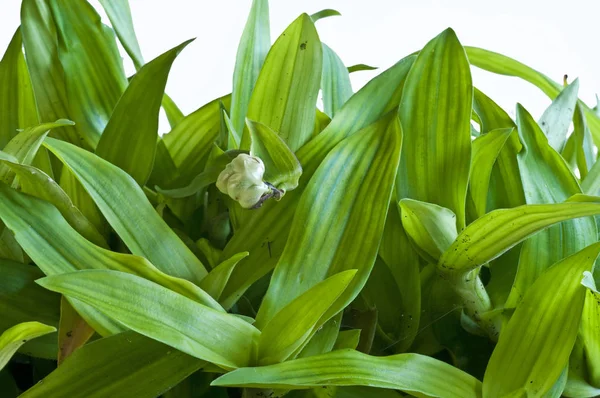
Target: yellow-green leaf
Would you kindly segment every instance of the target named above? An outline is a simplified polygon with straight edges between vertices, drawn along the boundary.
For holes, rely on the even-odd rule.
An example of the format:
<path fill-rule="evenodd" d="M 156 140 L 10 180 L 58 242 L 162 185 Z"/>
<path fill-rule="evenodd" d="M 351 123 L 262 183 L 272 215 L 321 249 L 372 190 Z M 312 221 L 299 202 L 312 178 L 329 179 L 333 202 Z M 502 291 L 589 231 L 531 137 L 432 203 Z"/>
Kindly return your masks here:
<path fill-rule="evenodd" d="M 4 367 L 19 348 L 30 339 L 33 339 L 56 331 L 55 327 L 46 325 L 38 322 L 24 322 L 26 323 L 21 323 L 3 332 L 0 336 L 0 370 Z"/>
<path fill-rule="evenodd" d="M 36 282 L 48 289 L 85 302 L 137 332 L 169 345 L 188 354 L 229 369 L 248 366 L 252 358 L 260 332 L 247 322 L 233 315 L 214 310 L 161 286 L 140 277 L 122 272 L 105 270 L 87 270 L 41 278 Z"/>
<path fill-rule="evenodd" d="M 264 326 L 286 305 L 327 277 L 348 269 L 358 268 L 358 272 L 350 285 L 324 316 L 323 322 L 341 310 L 354 299 L 364 285 L 375 261 L 384 226 L 400 156 L 402 133 L 396 111 L 392 111 L 364 129 L 343 141 L 333 149 L 321 164 L 307 186 L 298 205 L 285 249 L 275 268 L 270 284 L 257 316 L 257 325 Z"/>
<path fill-rule="evenodd" d="M 98 206 L 110 224 L 133 254 L 145 257 L 159 269 L 170 275 L 198 283 L 207 273 L 203 265 L 156 212 L 135 180 L 119 168 L 91 153 L 64 142 L 47 138 L 45 144 L 76 176 Z"/>
<path fill-rule="evenodd" d="M 145 184 L 151 173 L 155 159 L 155 154 L 157 146 L 159 112 L 167 80 L 172 64 L 177 56 L 192 40 L 188 40 L 161 55 L 141 68 L 134 76 L 116 106 L 97 145 L 96 154 L 122 169 L 135 179 L 141 187 Z"/>
<path fill-rule="evenodd" d="M 542 274 L 526 293 L 522 301 L 501 334 L 499 341 L 493 352 L 486 370 L 483 387 L 484 396 L 492 398 L 505 396 L 519 390 L 526 396 L 539 396 L 549 391 L 560 376 L 568 362 L 569 357 L 577 336 L 585 299 L 585 289 L 581 284 L 583 272 L 591 270 L 600 250 L 600 244 L 596 243 L 557 263 Z"/>
<path fill-rule="evenodd" d="M 347 270 L 334 275 L 317 284 L 299 296 L 284 307 L 263 327 L 258 346 L 258 365 L 267 365 L 282 362 L 289 358 L 291 354 L 303 344 L 313 331 L 319 320 L 348 286 L 357 271 L 353 270 Z"/>
<path fill-rule="evenodd" d="M 313 23 L 307 14 L 302 14 L 286 29 L 273 45 L 268 53 L 255 85 L 248 107 L 247 118 L 263 123 L 277 132 L 294 152 L 309 140 L 313 131 L 315 116 L 314 108 L 317 98 L 321 76 L 322 54 L 321 44 Z"/>
<path fill-rule="evenodd" d="M 469 64 L 464 50 L 453 30 L 447 29 L 427 44 L 420 52 L 408 75 L 399 109 L 399 113 L 404 133 L 403 151 L 396 183 L 398 199 L 409 198 L 433 203 L 447 208 L 456 214 L 458 230 L 465 226 L 465 205 L 469 175 L 471 148 L 470 122 L 472 107 L 473 89 Z"/>
<path fill-rule="evenodd" d="M 312 357 L 299 359 L 269 366 L 239 369 L 224 375 L 214 381 L 211 385 L 287 389 L 308 388 L 322 386 L 367 386 L 402 390 L 417 396 L 448 398 L 475 398 L 481 396 L 481 384 L 477 379 L 446 363 L 429 357 L 417 354 L 401 354 L 385 357 L 374 357 L 352 350 L 346 349 Z"/>

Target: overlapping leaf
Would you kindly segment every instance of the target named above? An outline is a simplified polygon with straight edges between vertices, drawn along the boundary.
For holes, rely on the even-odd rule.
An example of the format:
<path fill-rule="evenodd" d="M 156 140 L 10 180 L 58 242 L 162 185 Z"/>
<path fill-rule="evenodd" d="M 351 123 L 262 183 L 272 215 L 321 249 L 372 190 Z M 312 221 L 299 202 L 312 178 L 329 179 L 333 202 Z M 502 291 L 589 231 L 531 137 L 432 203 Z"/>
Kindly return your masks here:
<path fill-rule="evenodd" d="M 260 332 L 246 321 L 232 315 L 217 311 L 145 279 L 129 274 L 116 271 L 100 270 L 88 270 L 46 277 L 36 282 L 44 287 L 89 304 L 135 331 L 162 342 L 188 354 L 226 368 L 234 368 L 246 366 L 252 361 L 255 348 Z"/>
<path fill-rule="evenodd" d="M 395 389 L 420 396 L 454 398 L 480 397 L 481 391 L 481 383 L 473 377 L 445 363 L 432 358 L 416 354 L 402 354 L 386 357 L 374 357 L 347 349 L 313 357 L 300 359 L 264 367 L 239 369 L 222 376 L 211 384 L 218 386 L 233 386 L 290 389 L 333 385 L 344 386 L 368 386 Z"/>
<path fill-rule="evenodd" d="M 278 132 L 291 149 L 295 151 L 308 141 L 312 134 L 315 117 L 314 107 L 316 103 L 321 78 L 322 50 L 318 35 L 312 21 L 308 15 L 302 14 L 286 29 L 273 45 L 266 58 L 257 80 L 249 103 L 247 116 L 252 120 L 260 122 Z"/>
<path fill-rule="evenodd" d="M 197 282 L 207 274 L 206 269 L 190 250 L 158 215 L 137 183 L 122 170 L 91 153 L 61 141 L 51 139 L 47 139 L 45 144 L 76 176 L 98 206 L 110 224 L 133 253 L 147 258 L 159 269 L 170 275 Z"/>
<path fill-rule="evenodd" d="M 307 186 L 297 207 L 288 242 L 272 276 L 270 285 L 257 316 L 257 324 L 261 327 L 267 323 L 287 304 L 327 277 L 347 269 L 358 268 L 358 272 L 348 288 L 324 316 L 323 322 L 338 312 L 354 299 L 366 281 L 374 263 L 384 226 L 400 155 L 401 143 L 401 129 L 396 112 L 392 111 L 377 121 L 342 142 L 332 150 L 319 167 Z"/>
<path fill-rule="evenodd" d="M 485 397 L 501 397 L 517 392 L 523 395 L 540 396 L 550 390 L 563 371 L 566 365 L 577 336 L 585 299 L 585 289 L 581 284 L 582 272 L 591 270 L 600 250 L 600 244 L 594 244 L 556 264 L 543 273 L 525 294 L 523 299 L 500 336 L 498 344 L 494 350 L 486 370 L 483 387 Z"/>
<path fill-rule="evenodd" d="M 38 322 L 25 322 L 14 326 L 9 329 L 4 331 L 0 336 L 0 369 L 2 369 L 8 362 L 14 353 L 27 341 L 56 331 L 55 327 L 46 325 Z"/>

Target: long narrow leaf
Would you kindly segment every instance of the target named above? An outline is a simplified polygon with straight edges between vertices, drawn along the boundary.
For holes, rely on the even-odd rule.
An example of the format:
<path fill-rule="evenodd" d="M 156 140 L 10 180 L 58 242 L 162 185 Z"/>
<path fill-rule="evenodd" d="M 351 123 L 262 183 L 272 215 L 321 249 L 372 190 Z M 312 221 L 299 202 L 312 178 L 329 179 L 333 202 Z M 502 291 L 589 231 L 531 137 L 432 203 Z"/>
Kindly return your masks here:
<path fill-rule="evenodd" d="M 239 369 L 224 375 L 214 381 L 211 385 L 290 389 L 333 385 L 342 386 L 368 386 L 401 390 L 419 396 L 451 398 L 473 398 L 481 396 L 481 383 L 473 377 L 445 363 L 432 358 L 416 354 L 402 354 L 386 357 L 374 357 L 347 349 L 309 358 L 305 358 L 264 367 Z"/>
<path fill-rule="evenodd" d="M 2 369 L 8 362 L 16 351 L 27 341 L 56 331 L 55 327 L 46 325 L 38 322 L 24 322 L 26 323 L 21 323 L 3 332 L 0 336 L 0 369 Z"/>
<path fill-rule="evenodd" d="M 87 303 L 117 320 L 133 330 L 178 349 L 188 354 L 226 368 L 235 368 L 250 364 L 260 332 L 250 324 L 235 316 L 217 311 L 196 302 L 154 283 L 133 275 L 115 271 L 97 270 L 88 270 L 47 277 L 36 282 L 46 288 Z"/>
<path fill-rule="evenodd" d="M 134 76 L 122 97 L 117 104 L 110 118 L 96 149 L 96 154 L 122 169 L 135 179 L 141 186 L 145 184 L 152 170 L 155 158 L 155 152 L 157 147 L 159 111 L 167 80 L 172 64 L 177 56 L 191 41 L 187 41 L 161 55 L 141 68 Z"/>
<path fill-rule="evenodd" d="M 61 141 L 51 139 L 47 139 L 45 144 L 76 176 L 94 200 L 110 224 L 133 253 L 147 258 L 158 268 L 170 275 L 197 282 L 208 273 L 202 264 L 156 212 L 137 183 L 122 170 L 93 154 Z"/>
<path fill-rule="evenodd" d="M 405 134 L 401 163 L 396 184 L 398 199 L 409 198 L 433 203 L 448 208 L 456 214 L 458 229 L 462 229 L 465 224 L 465 205 L 470 164 L 471 148 L 470 123 L 473 93 L 469 63 L 464 50 L 452 29 L 447 29 L 427 44 L 421 51 L 408 75 L 399 109 L 399 114 Z"/>
<path fill-rule="evenodd" d="M 528 396 L 539 396 L 549 391 L 566 366 L 577 335 L 585 299 L 585 289 L 580 283 L 584 271 L 590 271 L 600 251 L 600 244 L 594 244 L 556 264 L 543 273 L 527 292 L 500 336 L 498 344 L 494 350 L 487 367 L 483 385 L 485 397 L 503 397 L 518 390 Z"/>

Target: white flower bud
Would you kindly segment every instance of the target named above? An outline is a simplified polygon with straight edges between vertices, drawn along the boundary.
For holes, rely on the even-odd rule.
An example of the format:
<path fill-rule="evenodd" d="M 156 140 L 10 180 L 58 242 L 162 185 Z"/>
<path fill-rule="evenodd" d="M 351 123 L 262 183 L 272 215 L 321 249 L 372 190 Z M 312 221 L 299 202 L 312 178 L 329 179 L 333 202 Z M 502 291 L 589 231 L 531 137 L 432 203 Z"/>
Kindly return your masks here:
<path fill-rule="evenodd" d="M 217 188 L 223 193 L 229 195 L 232 199 L 238 201 L 243 208 L 250 208 L 256 205 L 260 200 L 263 195 L 272 190 L 262 180 L 265 170 L 265 166 L 260 158 L 244 154 L 240 154 L 228 164 L 220 174 L 216 183 Z"/>

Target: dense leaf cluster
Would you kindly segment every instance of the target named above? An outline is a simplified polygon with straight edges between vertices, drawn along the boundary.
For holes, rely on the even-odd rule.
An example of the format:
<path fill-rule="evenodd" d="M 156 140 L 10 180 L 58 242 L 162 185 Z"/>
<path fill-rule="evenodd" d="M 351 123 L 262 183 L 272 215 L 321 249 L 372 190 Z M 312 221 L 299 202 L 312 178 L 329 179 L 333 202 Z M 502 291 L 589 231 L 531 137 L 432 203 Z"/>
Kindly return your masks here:
<path fill-rule="evenodd" d="M 113 27 L 104 26 L 94 8 L 86 0 L 23 0 L 20 25 L 0 64 L 0 396 L 47 397 L 401 397 L 594 397 L 600 392 L 600 270 L 593 268 L 600 249 L 596 219 L 600 206 L 600 162 L 596 162 L 600 133 L 600 116 L 578 99 L 578 80 L 562 86 L 515 60 L 479 48 L 463 47 L 451 28 L 441 33 L 416 53 L 405 57 L 354 93 L 348 73 L 373 68 L 363 65 L 347 67 L 330 47 L 321 42 L 314 22 L 338 14 L 334 9 L 297 17 L 271 46 L 268 0 L 254 0 L 237 52 L 232 92 L 185 116 L 164 92 L 171 65 L 190 40 L 145 63 L 137 41 L 127 0 L 99 0 Z M 554 100 L 538 122 L 519 104 L 515 120 L 472 84 L 471 67 L 528 80 Z M 138 71 L 130 78 L 126 77 L 116 42 L 125 49 Z M 157 132 L 160 108 L 166 112 L 172 130 L 160 138 Z"/>

